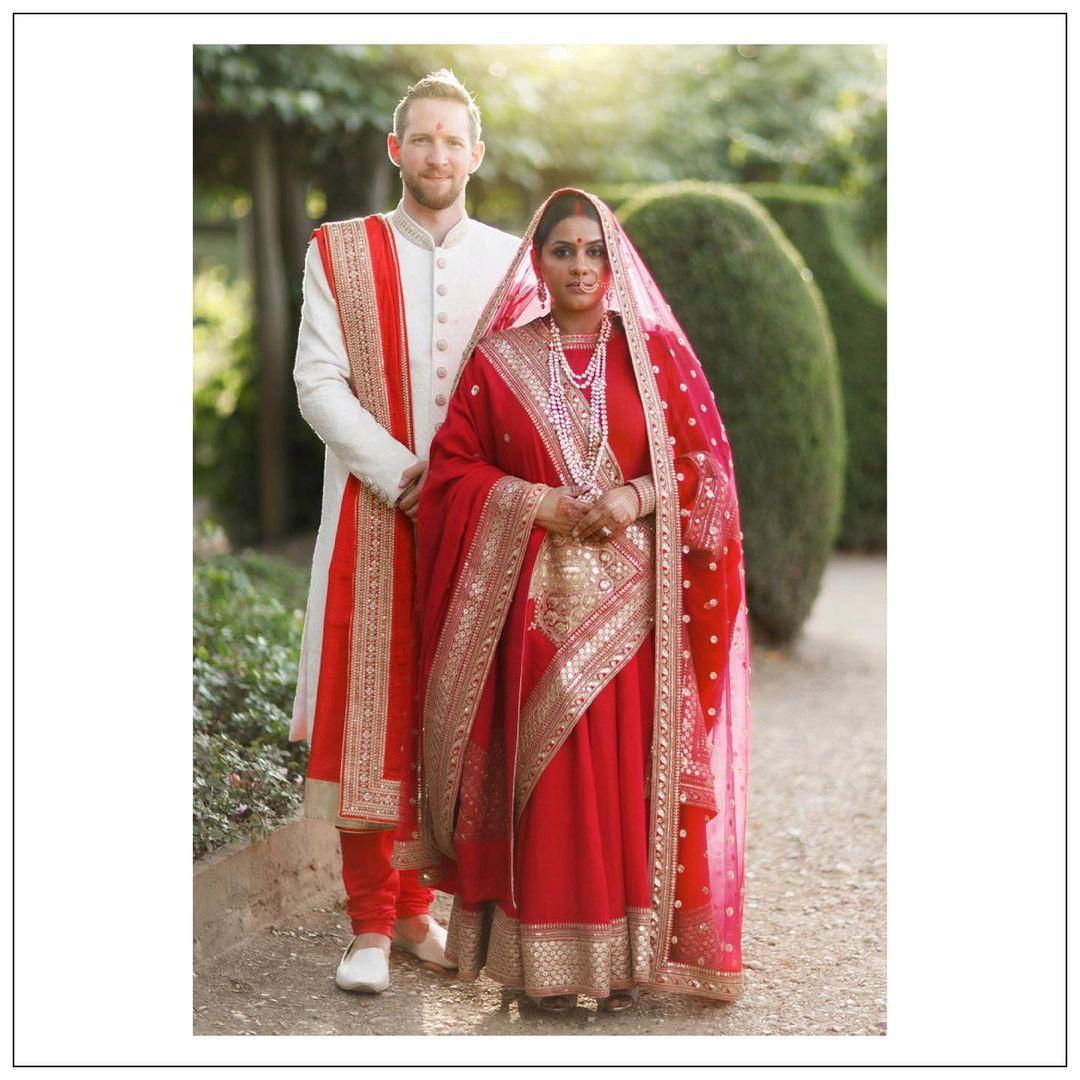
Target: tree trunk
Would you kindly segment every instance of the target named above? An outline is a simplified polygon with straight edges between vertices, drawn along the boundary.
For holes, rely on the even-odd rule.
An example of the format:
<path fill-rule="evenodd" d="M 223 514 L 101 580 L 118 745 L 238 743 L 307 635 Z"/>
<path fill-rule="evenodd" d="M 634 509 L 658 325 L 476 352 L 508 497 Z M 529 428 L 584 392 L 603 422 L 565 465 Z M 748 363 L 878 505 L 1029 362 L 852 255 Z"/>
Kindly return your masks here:
<path fill-rule="evenodd" d="M 369 127 L 364 143 L 364 165 L 367 181 L 366 202 L 370 212 L 379 212 L 383 210 L 391 196 L 392 181 L 396 178 L 393 168 L 387 157 L 386 140 L 386 133 L 374 127 Z"/>
<path fill-rule="evenodd" d="M 297 155 L 292 145 L 278 143 L 282 150 L 280 164 L 281 202 L 281 218 L 284 249 L 288 282 L 301 282 L 304 260 L 312 225 L 307 212 L 307 178 L 296 165 Z"/>
<path fill-rule="evenodd" d="M 387 157 L 385 132 L 369 124 L 358 139 L 356 150 L 350 145 L 341 155 L 328 163 L 324 171 L 323 182 L 327 200 L 326 220 L 340 220 L 381 211 L 392 198 L 392 186 L 396 181 L 395 172 Z"/>
<path fill-rule="evenodd" d="M 281 226 L 289 303 L 288 323 L 294 334 L 299 324 L 302 299 L 302 284 L 305 256 L 313 225 L 307 213 L 307 178 L 296 165 L 298 154 L 294 144 L 278 142 L 280 153 L 279 170 L 281 189 Z"/>
<path fill-rule="evenodd" d="M 258 479 L 260 524 L 264 540 L 276 540 L 285 535 L 287 520 L 287 372 L 289 308 L 287 282 L 281 231 L 280 198 L 273 121 L 266 116 L 253 130 L 250 157 L 255 266 L 255 321 L 259 355 L 259 402 Z"/>

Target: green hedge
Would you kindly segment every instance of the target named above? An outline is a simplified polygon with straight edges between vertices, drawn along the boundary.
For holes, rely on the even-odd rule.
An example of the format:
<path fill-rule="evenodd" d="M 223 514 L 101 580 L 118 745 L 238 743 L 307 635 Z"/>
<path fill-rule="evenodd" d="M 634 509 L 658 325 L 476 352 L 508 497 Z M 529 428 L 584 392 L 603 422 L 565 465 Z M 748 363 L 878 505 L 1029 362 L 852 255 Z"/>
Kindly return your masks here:
<path fill-rule="evenodd" d="M 593 185 L 589 187 L 590 191 L 605 202 L 613 210 L 619 213 L 624 205 L 664 185 L 653 182 L 626 182 L 627 183 Z"/>
<path fill-rule="evenodd" d="M 193 850 L 196 857 L 234 840 L 252 839 L 299 811 L 307 744 L 287 741 L 295 688 L 308 574 L 284 560 L 249 552 L 197 561 L 194 574 L 194 774 Z"/>
<path fill-rule="evenodd" d="M 801 258 L 760 204 L 733 187 L 689 182 L 653 188 L 626 204 L 619 215 L 692 341 L 709 378 L 733 445 L 745 538 L 749 605 L 756 632 L 775 643 L 792 639 L 809 613 L 836 538 L 840 518 L 845 444 L 842 406 L 835 348 L 823 302 Z"/>
<path fill-rule="evenodd" d="M 886 544 L 886 300 L 884 286 L 865 262 L 858 240 L 854 208 L 837 193 L 827 189 L 777 184 L 748 184 L 741 187 L 764 205 L 803 257 L 825 299 L 836 340 L 843 392 L 848 444 L 844 508 L 839 543 L 845 548 L 882 550 Z"/>

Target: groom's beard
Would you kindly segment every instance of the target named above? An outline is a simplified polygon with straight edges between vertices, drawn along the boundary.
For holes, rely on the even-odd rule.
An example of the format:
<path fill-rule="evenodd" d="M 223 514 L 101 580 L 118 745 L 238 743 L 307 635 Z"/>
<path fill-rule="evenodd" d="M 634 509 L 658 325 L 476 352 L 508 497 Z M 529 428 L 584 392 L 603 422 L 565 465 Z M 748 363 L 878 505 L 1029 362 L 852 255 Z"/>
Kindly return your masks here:
<path fill-rule="evenodd" d="M 436 195 L 424 190 L 418 183 L 414 183 L 410 178 L 406 176 L 403 170 L 399 170 L 403 185 L 420 205 L 432 210 L 442 210 L 452 205 L 460 196 L 464 190 L 468 177 L 456 189 Z"/>

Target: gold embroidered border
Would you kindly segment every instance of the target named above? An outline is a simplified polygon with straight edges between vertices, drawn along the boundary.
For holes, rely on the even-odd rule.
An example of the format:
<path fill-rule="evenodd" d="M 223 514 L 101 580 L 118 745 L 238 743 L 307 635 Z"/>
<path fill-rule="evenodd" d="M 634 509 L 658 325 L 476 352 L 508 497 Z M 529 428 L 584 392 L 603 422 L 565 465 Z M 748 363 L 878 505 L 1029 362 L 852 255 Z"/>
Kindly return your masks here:
<path fill-rule="evenodd" d="M 338 811 L 340 803 L 340 785 L 336 782 L 306 778 L 304 788 L 303 816 L 308 819 L 326 822 L 340 829 L 348 831 L 383 831 L 393 828 L 393 824 L 386 822 L 377 822 L 341 817 Z"/>
<path fill-rule="evenodd" d="M 462 905 L 459 897 L 455 895 L 448 927 L 445 949 L 447 959 L 457 964 L 458 978 L 469 982 L 477 978 L 484 965 L 489 939 L 494 903 L 487 902 L 480 911 L 473 912 L 465 909 Z"/>
<path fill-rule="evenodd" d="M 391 859 L 392 868 L 402 870 L 419 870 L 423 868 L 432 868 L 432 873 L 436 872 L 433 864 L 438 861 L 438 857 L 421 838 L 410 840 L 401 840 L 395 839 Z"/>
<path fill-rule="evenodd" d="M 611 991 L 649 983 L 649 926 L 652 912 L 646 908 L 627 908 L 625 916 L 606 923 L 589 924 L 567 923 L 524 924 L 506 914 L 500 906 L 488 902 L 482 912 L 467 912 L 456 900 L 451 914 L 447 946 L 448 957 L 456 958 L 460 978 L 474 979 L 482 972 L 503 986 L 525 989 L 530 995 L 541 996 L 565 993 L 580 993 L 599 998 L 606 997 Z"/>
<path fill-rule="evenodd" d="M 532 484 L 512 476 L 504 476 L 494 482 L 484 504 L 478 525 L 447 610 L 425 696 L 423 764 L 427 794 L 423 824 L 426 839 L 434 849 L 452 857 L 454 812 L 467 740 L 517 581 L 526 545 L 539 504 L 548 490 L 545 484 Z"/>
<path fill-rule="evenodd" d="M 739 1000 L 743 996 L 744 982 L 742 971 L 703 972 L 685 965 L 670 962 L 665 965 L 663 973 L 657 974 L 649 985 L 656 989 L 671 992 L 678 992 L 720 1000 Z"/>
<path fill-rule="evenodd" d="M 360 485 L 356 505 L 356 556 L 348 670 L 348 687 L 342 751 L 339 817 L 395 823 L 398 813 L 400 781 L 384 777 L 389 691 L 389 665 L 393 587 L 395 510 L 387 506 L 364 485 Z M 383 361 L 381 330 L 369 247 L 363 218 L 328 224 L 327 229 L 338 296 L 339 313 L 354 395 L 384 428 L 390 429 L 390 406 Z M 411 438 L 410 390 L 406 376 L 403 392 Z M 404 329 L 404 313 L 399 309 L 400 324 Z"/>

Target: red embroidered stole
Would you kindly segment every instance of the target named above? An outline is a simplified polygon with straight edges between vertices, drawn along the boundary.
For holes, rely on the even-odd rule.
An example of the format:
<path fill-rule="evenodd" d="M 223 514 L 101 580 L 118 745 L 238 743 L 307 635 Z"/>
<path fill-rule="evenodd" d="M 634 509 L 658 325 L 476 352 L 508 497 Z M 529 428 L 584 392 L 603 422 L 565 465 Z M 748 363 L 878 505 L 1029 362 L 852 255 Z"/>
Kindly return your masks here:
<path fill-rule="evenodd" d="M 390 508 L 351 474 L 343 494 L 328 580 L 318 690 L 305 792 L 305 815 L 352 829 L 390 828 L 396 825 L 404 760 L 401 749 L 413 727 L 416 659 L 413 623 L 415 568 L 413 527 L 404 513 Z M 325 224 L 315 231 L 322 262 L 337 304 L 354 393 L 362 405 L 401 443 L 414 449 L 407 341 L 400 273 L 393 235 L 383 216 Z"/>

